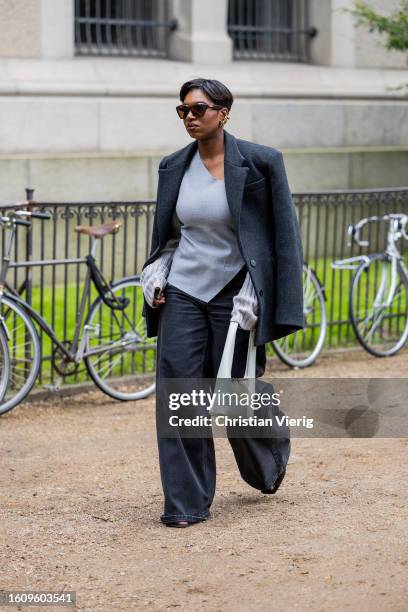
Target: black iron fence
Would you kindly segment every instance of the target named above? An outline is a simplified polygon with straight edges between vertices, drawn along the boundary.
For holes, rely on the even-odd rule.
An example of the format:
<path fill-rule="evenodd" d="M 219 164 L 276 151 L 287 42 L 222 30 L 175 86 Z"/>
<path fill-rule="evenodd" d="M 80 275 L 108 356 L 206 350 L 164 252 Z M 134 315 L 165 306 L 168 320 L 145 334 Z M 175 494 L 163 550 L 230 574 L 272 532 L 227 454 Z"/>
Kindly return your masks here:
<path fill-rule="evenodd" d="M 318 31 L 314 28 L 309 26 L 308 11 L 308 0 L 271 0 L 267 2 L 263 0 L 229 0 L 228 7 L 228 33 L 233 41 L 234 59 L 265 60 L 305 62 L 309 60 L 309 41 Z"/>
<path fill-rule="evenodd" d="M 168 0 L 117 0 L 75 0 L 75 41 L 77 55 L 105 55 L 124 56 L 159 57 L 164 58 L 168 56 L 168 42 L 170 32 L 177 27 L 177 22 L 169 17 L 169 4 Z"/>
<path fill-rule="evenodd" d="M 83 279 L 86 271 L 85 264 L 77 262 L 89 252 L 90 243 L 87 237 L 74 232 L 75 225 L 97 225 L 113 219 L 120 220 L 122 224 L 120 231 L 101 240 L 97 259 L 105 277 L 110 280 L 139 273 L 149 254 L 155 201 L 146 201 L 79 203 L 35 203 L 35 207 L 51 213 L 51 221 L 33 220 L 31 231 L 19 226 L 13 253 L 13 262 L 7 279 L 12 288 L 25 290 L 25 296 L 66 342 L 70 341 L 80 300 Z M 408 187 L 395 189 L 342 191 L 318 193 L 293 194 L 301 229 L 305 260 L 314 269 L 325 288 L 327 300 L 328 329 L 326 349 L 342 347 L 355 341 L 347 314 L 348 288 L 352 270 L 332 270 L 330 263 L 335 258 L 343 258 L 363 253 L 383 251 L 386 245 L 385 225 L 369 225 L 363 238 L 370 241 L 370 249 L 348 245 L 347 226 L 366 216 L 397 212 L 408 212 Z M 54 382 L 57 376 L 52 366 L 59 358 L 48 339 L 41 334 L 43 361 L 39 384 Z M 67 377 L 66 383 L 82 382 L 87 376 L 81 370 Z M 402 238 L 398 247 L 408 257 L 408 246 Z M 3 254 L 6 236 L 4 227 L 0 233 L 1 249 Z M 15 206 L 0 206 L 0 215 L 13 210 Z M 33 266 L 21 265 L 22 260 L 34 262 Z M 76 263 L 67 263 L 68 259 L 75 259 Z"/>

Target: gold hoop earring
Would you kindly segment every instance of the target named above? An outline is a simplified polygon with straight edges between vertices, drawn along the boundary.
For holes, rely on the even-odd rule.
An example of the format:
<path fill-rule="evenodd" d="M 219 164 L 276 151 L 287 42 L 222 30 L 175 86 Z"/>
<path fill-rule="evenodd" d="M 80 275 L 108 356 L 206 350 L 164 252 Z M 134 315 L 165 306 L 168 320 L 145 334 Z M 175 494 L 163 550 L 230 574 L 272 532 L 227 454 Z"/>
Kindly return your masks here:
<path fill-rule="evenodd" d="M 230 118 L 229 116 L 225 116 L 224 119 L 219 121 L 219 127 L 224 127 L 227 122 Z"/>

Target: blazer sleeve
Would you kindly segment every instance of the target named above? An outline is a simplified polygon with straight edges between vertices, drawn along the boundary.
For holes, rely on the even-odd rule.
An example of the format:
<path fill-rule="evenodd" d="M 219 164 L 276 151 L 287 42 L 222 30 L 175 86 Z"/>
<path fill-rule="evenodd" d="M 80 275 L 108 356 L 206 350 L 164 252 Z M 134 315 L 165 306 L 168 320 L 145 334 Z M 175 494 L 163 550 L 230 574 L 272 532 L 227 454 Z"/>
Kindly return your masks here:
<path fill-rule="evenodd" d="M 156 198 L 156 205 L 154 211 L 153 224 L 151 242 L 149 257 L 150 258 L 158 246 L 159 242 L 159 237 L 157 219 L 157 196 Z M 159 169 L 165 168 L 165 163 L 168 157 L 161 158 L 159 165 Z M 144 268 L 148 260 L 147 259 L 142 268 Z"/>
<path fill-rule="evenodd" d="M 140 276 L 143 291 L 144 299 L 142 314 L 145 318 L 147 313 L 147 308 L 152 308 L 156 309 L 160 306 L 153 306 L 154 292 L 156 287 L 163 289 L 167 283 L 167 279 L 175 252 L 181 239 L 181 223 L 177 215 L 176 211 L 174 211 L 171 224 L 170 235 L 156 258 L 149 264 L 145 262 L 142 268 L 141 278 Z M 156 206 L 152 234 L 152 242 L 149 259 L 159 245 L 157 222 L 157 208 Z"/>
<path fill-rule="evenodd" d="M 288 182 L 282 152 L 276 151 L 274 158 L 269 167 L 272 197 L 273 235 L 276 256 L 275 267 L 276 276 L 275 283 L 275 311 L 274 322 L 276 326 L 277 338 L 286 336 L 304 327 L 302 277 L 303 279 L 303 252 L 300 229 Z"/>

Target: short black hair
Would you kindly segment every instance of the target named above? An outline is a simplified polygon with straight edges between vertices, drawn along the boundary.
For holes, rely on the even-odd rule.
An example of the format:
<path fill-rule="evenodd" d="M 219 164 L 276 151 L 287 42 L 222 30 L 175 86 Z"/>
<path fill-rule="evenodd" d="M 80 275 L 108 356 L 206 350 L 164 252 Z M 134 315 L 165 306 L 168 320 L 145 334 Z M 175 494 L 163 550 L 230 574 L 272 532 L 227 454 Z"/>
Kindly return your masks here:
<path fill-rule="evenodd" d="M 201 89 L 212 101 L 216 105 L 227 107 L 229 111 L 233 103 L 233 96 L 229 89 L 224 84 L 217 80 L 213 79 L 195 78 L 184 83 L 181 88 L 179 96 L 182 103 L 190 90 L 196 88 Z"/>

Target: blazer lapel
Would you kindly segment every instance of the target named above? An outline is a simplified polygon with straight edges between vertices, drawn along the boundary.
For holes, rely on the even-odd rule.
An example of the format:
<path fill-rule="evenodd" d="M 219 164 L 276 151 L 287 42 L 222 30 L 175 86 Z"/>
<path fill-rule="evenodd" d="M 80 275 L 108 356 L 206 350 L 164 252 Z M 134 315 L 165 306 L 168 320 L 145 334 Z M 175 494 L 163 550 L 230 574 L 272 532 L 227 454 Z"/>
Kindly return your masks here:
<path fill-rule="evenodd" d="M 231 214 L 237 235 L 239 235 L 239 224 L 244 188 L 249 170 L 249 166 L 246 165 L 247 162 L 240 152 L 237 145 L 236 138 L 231 134 L 224 130 L 224 176 L 226 195 Z"/>
<path fill-rule="evenodd" d="M 197 140 L 182 149 L 176 159 L 175 159 L 164 168 L 159 168 L 159 178 L 157 198 L 157 221 L 159 240 L 159 248 L 164 246 L 168 233 L 170 227 L 173 214 L 177 201 L 179 190 L 184 173 L 198 146 Z"/>
<path fill-rule="evenodd" d="M 198 148 L 198 142 L 195 140 L 180 151 L 177 157 L 170 162 L 166 168 L 159 168 L 159 181 L 157 199 L 157 220 L 159 239 L 159 248 L 164 246 L 176 204 L 181 183 L 184 173 L 187 167 Z M 227 200 L 236 231 L 239 231 L 239 221 L 244 188 L 249 167 L 244 165 L 246 160 L 239 151 L 235 137 L 224 130 L 224 180 Z"/>

